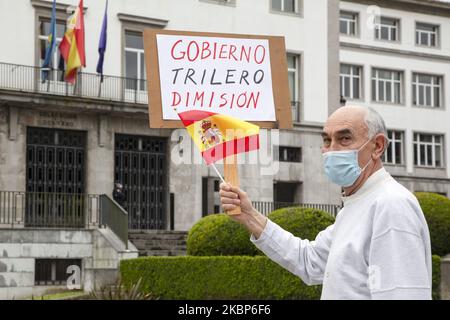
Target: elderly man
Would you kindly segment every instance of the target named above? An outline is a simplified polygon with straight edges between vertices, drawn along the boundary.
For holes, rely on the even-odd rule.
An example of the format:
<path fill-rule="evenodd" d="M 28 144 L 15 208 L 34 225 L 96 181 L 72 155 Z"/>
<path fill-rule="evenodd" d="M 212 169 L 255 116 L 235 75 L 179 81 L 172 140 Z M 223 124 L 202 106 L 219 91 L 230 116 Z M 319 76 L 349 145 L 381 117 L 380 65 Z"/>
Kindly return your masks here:
<path fill-rule="evenodd" d="M 332 182 L 343 187 L 343 208 L 339 213 L 334 224 L 318 234 L 315 241 L 301 239 L 284 230 L 254 209 L 246 193 L 236 187 L 221 183 L 220 197 L 224 210 L 231 210 L 240 205 L 242 214 L 231 217 L 246 226 L 251 233 L 251 241 L 271 259 L 302 279 L 308 285 L 323 284 L 321 299 L 431 299 L 431 281 L 432 277 L 430 240 L 428 228 L 419 204 L 413 194 L 393 179 L 383 167 L 381 157 L 388 144 L 385 124 L 380 115 L 372 109 L 354 106 L 340 108 L 329 117 L 323 129 L 323 158 L 325 173 Z"/>

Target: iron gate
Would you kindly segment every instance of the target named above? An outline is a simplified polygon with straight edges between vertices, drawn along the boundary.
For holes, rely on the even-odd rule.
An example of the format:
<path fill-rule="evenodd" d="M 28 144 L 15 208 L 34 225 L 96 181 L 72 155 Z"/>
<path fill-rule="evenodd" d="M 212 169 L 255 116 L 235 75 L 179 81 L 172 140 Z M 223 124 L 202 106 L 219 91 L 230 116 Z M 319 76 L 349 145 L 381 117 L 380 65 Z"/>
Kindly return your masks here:
<path fill-rule="evenodd" d="M 122 183 L 125 195 L 124 208 L 128 213 L 129 217 L 129 229 L 146 229 L 165 230 L 166 224 L 166 140 L 158 137 L 135 136 L 131 135 L 115 134 L 115 181 Z"/>
<path fill-rule="evenodd" d="M 29 227 L 83 227 L 85 223 L 84 205 L 85 165 L 85 155 L 86 133 L 80 131 L 27 127 L 27 162 L 26 171 L 27 187 L 26 206 L 25 225 Z"/>

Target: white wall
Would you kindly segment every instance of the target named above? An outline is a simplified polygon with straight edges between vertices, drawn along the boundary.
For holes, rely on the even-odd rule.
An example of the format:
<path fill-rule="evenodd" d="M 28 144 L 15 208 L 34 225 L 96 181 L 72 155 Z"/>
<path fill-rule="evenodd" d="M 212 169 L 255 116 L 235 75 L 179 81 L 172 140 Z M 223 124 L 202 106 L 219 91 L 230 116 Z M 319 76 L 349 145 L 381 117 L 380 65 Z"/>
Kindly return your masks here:
<path fill-rule="evenodd" d="M 341 10 L 359 12 L 360 37 L 340 36 L 340 42 L 397 50 L 391 53 L 372 50 L 351 49 L 341 45 L 340 62 L 363 66 L 363 99 L 359 101 L 348 100 L 348 104 L 359 104 L 372 106 L 381 113 L 385 120 L 388 129 L 405 130 L 405 147 L 406 170 L 408 174 L 414 173 L 413 156 L 413 132 L 422 132 L 443 134 L 445 143 L 444 152 L 446 175 L 450 178 L 450 169 L 448 165 L 450 157 L 450 73 L 449 62 L 441 59 L 426 58 L 413 55 L 402 54 L 398 51 L 411 51 L 419 53 L 450 56 L 450 19 L 441 17 L 403 11 L 381 8 L 381 15 L 401 19 L 401 39 L 399 43 L 374 40 L 374 31 L 368 28 L 366 22 L 368 18 L 367 10 L 368 6 L 345 2 L 340 3 Z M 404 75 L 403 82 L 403 105 L 386 104 L 372 102 L 371 71 L 373 67 L 403 71 Z M 413 107 L 412 98 L 412 72 L 442 75 L 444 79 L 443 89 L 444 93 L 443 102 L 445 107 L 437 109 Z M 440 24 L 440 34 L 441 48 L 433 49 L 415 46 L 415 21 L 426 22 L 434 24 Z"/>
<path fill-rule="evenodd" d="M 196 31 L 285 36 L 287 50 L 304 54 L 303 91 L 304 120 L 310 122 L 325 122 L 328 112 L 328 88 L 327 83 L 328 69 L 327 10 L 328 0 L 303 0 L 304 17 L 282 14 L 270 13 L 270 0 L 236 0 L 236 6 L 228 6 L 197 0 L 140 0 L 126 1 L 115 0 L 109 2 L 108 44 L 103 72 L 108 75 L 122 76 L 122 25 L 117 16 L 118 13 L 168 20 L 167 29 Z M 29 65 L 36 65 L 35 56 L 35 10 L 29 0 L 21 0 L 12 2 L 8 0 L 0 0 L 0 30 L 11 30 L 11 32 L 0 32 L 0 43 L 10 45 L 2 46 L 0 53 L 0 62 Z M 97 50 L 104 10 L 105 1 L 93 0 L 84 0 L 84 6 L 88 8 L 85 15 L 87 67 L 83 71 L 95 73 L 98 56 Z M 57 0 L 58 4 L 78 5 L 78 0 Z"/>
<path fill-rule="evenodd" d="M 371 16 L 373 11 L 366 5 L 341 1 L 340 4 L 340 9 L 345 11 L 358 12 L 360 17 L 360 36 L 356 37 L 341 36 L 341 41 L 377 46 L 382 48 L 386 48 L 406 50 L 416 52 L 446 55 L 450 55 L 450 41 L 447 40 L 450 38 L 450 19 L 445 17 L 419 13 L 403 10 L 398 10 L 379 7 L 379 13 L 383 16 L 400 19 L 400 42 L 393 42 L 374 40 L 374 30 L 369 28 L 367 22 Z M 440 25 L 441 48 L 428 48 L 415 45 L 415 22 L 419 22 Z"/>

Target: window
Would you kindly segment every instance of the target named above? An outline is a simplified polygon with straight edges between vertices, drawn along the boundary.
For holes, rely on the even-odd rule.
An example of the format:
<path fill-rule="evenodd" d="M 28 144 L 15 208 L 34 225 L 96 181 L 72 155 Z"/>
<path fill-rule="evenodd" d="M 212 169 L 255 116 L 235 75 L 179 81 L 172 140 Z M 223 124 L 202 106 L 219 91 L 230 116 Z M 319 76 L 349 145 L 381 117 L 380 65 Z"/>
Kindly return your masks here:
<path fill-rule="evenodd" d="M 375 38 L 379 40 L 396 41 L 400 40 L 399 39 L 399 29 L 400 21 L 397 19 L 387 18 L 385 17 L 381 17 L 375 27 Z"/>
<path fill-rule="evenodd" d="M 202 217 L 215 213 L 220 213 L 220 203 L 219 190 L 220 182 L 218 179 L 210 177 L 202 177 Z"/>
<path fill-rule="evenodd" d="M 404 164 L 404 159 L 403 152 L 404 136 L 403 132 L 399 131 L 395 131 L 389 130 L 388 133 L 388 138 L 390 142 L 383 156 L 383 162 L 389 164 Z"/>
<path fill-rule="evenodd" d="M 285 204 L 289 204 L 300 203 L 300 199 L 302 191 L 302 184 L 295 182 L 278 182 L 278 181 L 274 183 L 274 195 L 275 209 L 282 208 Z"/>
<path fill-rule="evenodd" d="M 361 99 L 361 88 L 362 68 L 359 66 L 350 65 L 346 64 L 341 64 L 340 69 L 340 80 L 341 96 L 351 99 Z"/>
<path fill-rule="evenodd" d="M 299 62 L 300 56 L 292 54 L 287 54 L 288 76 L 288 80 L 290 92 L 290 96 L 292 109 L 292 118 L 295 123 L 300 121 L 299 89 Z"/>
<path fill-rule="evenodd" d="M 442 106 L 442 77 L 433 75 L 415 73 L 413 76 L 413 106 L 420 106 L 433 107 L 438 108 Z"/>
<path fill-rule="evenodd" d="M 383 102 L 394 103 L 398 104 L 402 103 L 402 72 L 398 71 L 394 71 L 381 69 L 372 69 L 372 100 L 376 102 Z"/>
<path fill-rule="evenodd" d="M 126 85 L 126 89 L 145 91 L 147 90 L 146 85 L 146 77 L 145 66 L 144 51 L 142 33 L 132 32 L 125 32 L 125 69 Z"/>
<path fill-rule="evenodd" d="M 301 148 L 297 147 L 291 147 L 279 146 L 279 161 L 282 162 L 295 162 L 299 163 L 302 161 L 302 157 Z"/>
<path fill-rule="evenodd" d="M 418 166 L 433 167 L 439 168 L 443 166 L 443 136 L 441 135 L 414 133 L 414 165 Z"/>
<path fill-rule="evenodd" d="M 48 38 L 49 32 L 50 34 L 51 23 L 50 19 L 42 18 L 39 22 L 39 68 L 43 65 L 45 59 L 47 47 L 49 45 Z M 56 48 L 53 53 L 52 64 L 52 69 L 58 69 L 60 63 L 64 63 L 64 60 L 60 61 L 62 58 L 58 49 L 57 49 L 64 36 L 65 28 L 65 23 L 63 22 L 57 21 L 56 26 Z M 62 71 L 55 72 L 51 71 L 49 73 L 49 79 L 54 81 L 63 80 L 62 76 L 63 78 Z"/>
<path fill-rule="evenodd" d="M 78 267 L 81 273 L 81 259 L 35 259 L 35 285 L 66 285 L 68 278 L 74 273 L 69 268 L 70 266 L 74 266 Z M 79 276 L 81 280 L 81 274 L 76 275 Z"/>
<path fill-rule="evenodd" d="M 434 47 L 438 46 L 439 26 L 429 24 L 421 23 L 416 23 L 416 44 L 419 45 L 423 46 Z"/>
<path fill-rule="evenodd" d="M 357 35 L 358 19 L 358 15 L 357 13 L 345 12 L 341 11 L 340 14 L 340 33 L 346 35 L 353 36 Z"/>
<path fill-rule="evenodd" d="M 220 181 L 218 180 L 214 180 L 214 192 L 219 192 L 220 190 Z"/>
<path fill-rule="evenodd" d="M 282 12 L 298 14 L 300 12 L 299 3 L 300 0 L 271 0 L 271 6 L 272 10 Z"/>

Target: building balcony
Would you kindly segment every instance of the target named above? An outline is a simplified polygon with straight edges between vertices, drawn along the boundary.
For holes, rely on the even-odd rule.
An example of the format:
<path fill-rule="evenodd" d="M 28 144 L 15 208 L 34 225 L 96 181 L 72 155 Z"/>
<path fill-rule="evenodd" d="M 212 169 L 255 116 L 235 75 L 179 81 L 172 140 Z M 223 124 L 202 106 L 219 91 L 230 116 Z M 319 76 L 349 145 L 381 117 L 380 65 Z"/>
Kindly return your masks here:
<path fill-rule="evenodd" d="M 6 90 L 57 96 L 66 96 L 100 100 L 131 104 L 137 104 L 148 105 L 147 81 L 122 77 L 104 75 L 103 83 L 99 74 L 80 72 L 78 74 L 77 82 L 73 85 L 66 82 L 62 81 L 62 71 L 54 69 L 49 71 L 48 81 L 42 81 L 42 69 L 38 67 L 4 63 L 0 62 L 0 90 Z"/>

